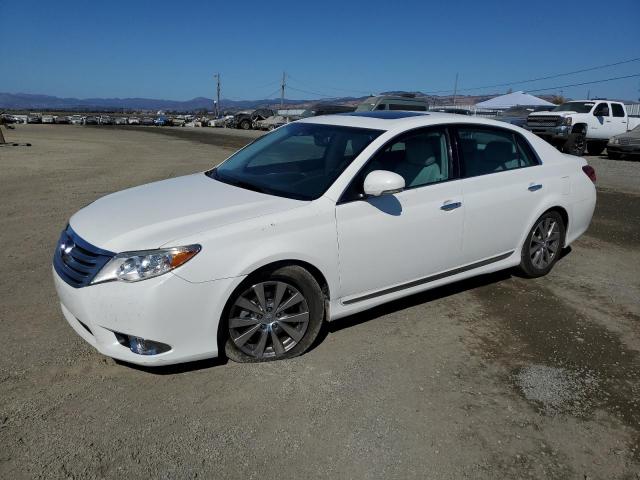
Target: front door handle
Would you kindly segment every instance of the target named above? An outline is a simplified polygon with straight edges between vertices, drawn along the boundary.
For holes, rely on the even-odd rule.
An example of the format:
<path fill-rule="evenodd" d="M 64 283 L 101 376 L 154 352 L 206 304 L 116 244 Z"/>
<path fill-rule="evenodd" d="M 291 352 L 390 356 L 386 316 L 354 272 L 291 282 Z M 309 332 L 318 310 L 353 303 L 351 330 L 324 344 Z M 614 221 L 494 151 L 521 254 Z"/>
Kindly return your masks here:
<path fill-rule="evenodd" d="M 450 211 L 458 208 L 462 206 L 462 202 L 446 202 L 439 208 L 442 210 L 446 211 Z"/>
<path fill-rule="evenodd" d="M 532 192 L 542 189 L 543 185 L 541 184 L 530 184 L 528 188 L 528 190 Z"/>

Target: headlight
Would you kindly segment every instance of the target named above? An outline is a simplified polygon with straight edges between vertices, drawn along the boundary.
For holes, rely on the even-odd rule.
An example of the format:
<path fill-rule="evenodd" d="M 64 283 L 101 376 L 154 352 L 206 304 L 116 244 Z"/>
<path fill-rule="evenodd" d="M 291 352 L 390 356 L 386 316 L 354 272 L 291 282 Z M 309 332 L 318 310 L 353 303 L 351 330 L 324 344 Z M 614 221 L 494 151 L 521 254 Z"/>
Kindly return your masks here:
<path fill-rule="evenodd" d="M 611 137 L 613 138 L 609 139 L 609 144 L 619 144 L 620 142 L 619 138 L 615 137 Z"/>
<path fill-rule="evenodd" d="M 189 246 L 152 250 L 120 253 L 108 262 L 90 283 L 94 284 L 117 280 L 127 282 L 135 282 L 162 275 L 182 265 L 195 256 L 201 249 L 200 245 L 189 245 Z"/>
<path fill-rule="evenodd" d="M 570 117 L 566 117 L 563 122 L 563 125 L 570 126 L 572 125 L 572 118 Z"/>

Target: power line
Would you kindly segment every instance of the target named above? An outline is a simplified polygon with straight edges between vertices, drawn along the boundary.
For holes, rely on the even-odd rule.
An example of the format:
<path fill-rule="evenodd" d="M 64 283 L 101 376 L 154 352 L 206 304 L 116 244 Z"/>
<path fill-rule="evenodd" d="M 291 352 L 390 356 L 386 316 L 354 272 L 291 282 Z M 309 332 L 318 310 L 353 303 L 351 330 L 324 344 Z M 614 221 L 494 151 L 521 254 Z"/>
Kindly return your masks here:
<path fill-rule="evenodd" d="M 339 88 L 335 87 L 325 86 L 320 86 L 321 89 L 334 90 L 346 92 L 356 93 L 368 95 L 371 94 L 370 90 L 368 91 L 352 89 Z M 314 86 L 307 82 L 299 79 L 288 74 L 288 78 L 306 86 L 310 86 L 310 88 L 315 88 Z"/>
<path fill-rule="evenodd" d="M 327 95 L 323 93 L 320 93 L 306 90 L 293 87 L 289 85 L 288 88 L 295 91 L 308 94 L 322 97 L 327 98 L 338 98 L 334 95 Z"/>
<path fill-rule="evenodd" d="M 458 91 L 468 91 L 516 85 L 557 78 L 570 75 L 587 72 L 634 62 L 640 61 L 640 57 L 630 59 L 608 64 L 585 68 L 583 69 L 535 78 L 526 80 L 521 80 L 489 85 L 474 87 L 470 87 L 462 89 L 458 89 Z M 445 93 L 451 92 L 453 90 L 440 90 L 425 92 L 430 94 Z"/>
<path fill-rule="evenodd" d="M 615 77 L 600 80 L 571 84 L 552 87 L 532 90 L 528 90 L 528 92 L 539 92 L 543 91 L 554 90 L 571 87 L 587 85 L 623 79 L 636 77 L 640 77 L 640 73 L 630 75 Z"/>

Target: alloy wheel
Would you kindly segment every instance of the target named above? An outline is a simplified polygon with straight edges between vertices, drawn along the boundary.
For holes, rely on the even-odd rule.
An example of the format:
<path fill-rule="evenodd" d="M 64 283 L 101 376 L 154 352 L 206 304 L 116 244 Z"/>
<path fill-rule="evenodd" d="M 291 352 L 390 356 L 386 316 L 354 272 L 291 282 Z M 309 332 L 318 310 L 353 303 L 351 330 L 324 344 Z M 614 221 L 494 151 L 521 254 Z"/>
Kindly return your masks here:
<path fill-rule="evenodd" d="M 531 261 L 534 267 L 539 270 L 544 270 L 552 263 L 558 253 L 560 246 L 560 228 L 557 221 L 552 218 L 547 217 L 540 220 L 534 229 L 530 242 L 529 251 Z"/>
<path fill-rule="evenodd" d="M 280 357 L 293 348 L 300 342 L 306 333 L 309 322 L 309 308 L 306 300 L 300 291 L 292 285 L 282 281 L 275 280 L 257 283 L 239 295 L 230 310 L 230 316 L 228 320 L 229 337 L 239 349 L 246 354 L 257 359 Z"/>

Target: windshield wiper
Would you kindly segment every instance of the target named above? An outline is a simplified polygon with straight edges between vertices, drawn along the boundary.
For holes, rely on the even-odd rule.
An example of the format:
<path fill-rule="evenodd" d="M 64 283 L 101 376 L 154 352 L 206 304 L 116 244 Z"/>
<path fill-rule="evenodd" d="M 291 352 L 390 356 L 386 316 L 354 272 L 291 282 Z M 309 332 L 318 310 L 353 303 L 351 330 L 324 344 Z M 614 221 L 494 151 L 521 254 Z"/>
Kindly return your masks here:
<path fill-rule="evenodd" d="M 235 186 L 249 190 L 261 193 L 270 194 L 270 191 L 266 189 L 248 182 L 242 180 L 226 177 L 221 177 L 216 168 L 213 170 L 207 173 L 207 175 L 216 180 Z"/>

